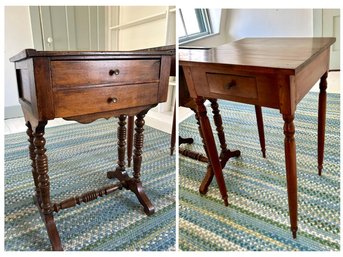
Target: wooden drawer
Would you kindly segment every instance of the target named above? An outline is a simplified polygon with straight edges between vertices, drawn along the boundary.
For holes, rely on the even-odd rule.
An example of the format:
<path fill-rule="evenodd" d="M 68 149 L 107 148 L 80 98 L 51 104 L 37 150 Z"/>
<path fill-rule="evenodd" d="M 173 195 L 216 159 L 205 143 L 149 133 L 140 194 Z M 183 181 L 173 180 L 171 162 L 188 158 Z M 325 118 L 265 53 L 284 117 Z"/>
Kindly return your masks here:
<path fill-rule="evenodd" d="M 159 80 L 160 64 L 160 59 L 139 59 L 137 60 L 94 60 L 68 61 L 51 61 L 52 84 L 54 88 L 66 88 L 76 86 L 109 84 L 113 85 L 120 84 L 130 84 L 139 83 L 156 82 Z"/>
<path fill-rule="evenodd" d="M 140 84 L 117 86 L 108 86 L 88 88 L 86 89 L 82 88 L 78 88 L 66 90 L 55 90 L 54 95 L 55 117 L 69 117 L 87 114 L 128 108 L 158 103 L 158 83 L 149 83 L 147 84 Z"/>
<path fill-rule="evenodd" d="M 223 94 L 229 96 L 236 97 L 240 97 L 252 99 L 257 99 L 258 97 L 256 82 L 256 78 L 252 76 L 240 76 L 227 74 L 211 73 L 206 73 L 209 89 L 210 93 L 219 94 Z"/>

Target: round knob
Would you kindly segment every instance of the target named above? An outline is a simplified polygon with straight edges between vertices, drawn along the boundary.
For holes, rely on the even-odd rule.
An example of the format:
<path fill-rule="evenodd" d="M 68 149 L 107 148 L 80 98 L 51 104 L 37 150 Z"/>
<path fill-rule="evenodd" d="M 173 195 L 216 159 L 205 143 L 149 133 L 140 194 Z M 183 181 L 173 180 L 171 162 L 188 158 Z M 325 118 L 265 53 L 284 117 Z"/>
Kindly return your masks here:
<path fill-rule="evenodd" d="M 237 81 L 233 80 L 231 81 L 227 84 L 227 88 L 230 89 L 235 86 L 236 86 L 236 82 Z"/>
<path fill-rule="evenodd" d="M 112 68 L 109 72 L 109 74 L 110 76 L 115 75 L 119 75 L 120 71 L 118 69 L 112 70 Z"/>
<path fill-rule="evenodd" d="M 119 100 L 117 98 L 113 97 L 112 97 L 108 99 L 108 102 L 111 103 L 115 103 Z"/>

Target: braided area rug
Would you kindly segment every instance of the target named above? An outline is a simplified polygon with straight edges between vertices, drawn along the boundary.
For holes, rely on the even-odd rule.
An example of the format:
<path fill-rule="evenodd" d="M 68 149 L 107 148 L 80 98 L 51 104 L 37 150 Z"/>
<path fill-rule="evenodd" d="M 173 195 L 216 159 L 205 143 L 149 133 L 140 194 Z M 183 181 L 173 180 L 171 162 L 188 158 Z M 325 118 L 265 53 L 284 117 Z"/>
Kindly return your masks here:
<path fill-rule="evenodd" d="M 224 207 L 216 182 L 212 182 L 206 196 L 201 196 L 198 190 L 205 173 L 207 165 L 180 155 L 180 173 L 179 246 L 182 251 L 206 251 L 211 250 L 244 251 L 291 250 L 310 251 L 329 250 L 338 251 L 340 247 L 340 117 L 339 108 L 340 98 L 339 94 L 328 94 L 327 103 L 327 116 L 324 167 L 321 178 L 317 174 L 317 125 L 318 93 L 309 93 L 298 105 L 295 118 L 297 157 L 298 187 L 298 233 L 296 241 L 292 239 L 289 220 L 283 142 L 283 120 L 278 110 L 263 108 L 263 114 L 266 142 L 266 159 L 262 158 L 260 147 L 254 106 L 224 101 L 219 101 L 228 147 L 232 150 L 239 149 L 242 157 L 230 159 L 223 171 L 228 191 L 229 207 Z M 194 115 L 180 124 L 180 137 L 192 137 L 195 141 L 193 145 L 181 145 L 204 154 Z M 211 108 L 207 108 L 213 127 Z M 215 134 L 218 149 L 219 144 Z"/>
<path fill-rule="evenodd" d="M 135 250 L 150 251 L 175 250 L 175 156 L 170 156 L 169 135 L 145 125 L 143 156 L 141 179 L 146 192 L 155 207 L 155 214 L 147 217 L 133 192 L 124 189 L 90 202 L 68 209 L 60 211 L 55 217 L 56 225 L 59 230 L 63 248 L 68 251 L 77 250 L 105 251 L 110 250 L 130 251 Z M 73 124 L 56 127 L 47 128 L 45 133 L 51 189 L 51 197 L 53 202 L 58 202 L 68 198 L 119 181 L 106 179 L 106 172 L 115 169 L 117 156 L 116 141 L 117 119 L 97 121 L 87 125 Z M 47 233 L 38 211 L 32 200 L 33 188 L 30 161 L 28 157 L 28 145 L 26 132 L 5 136 L 5 250 L 15 251 L 20 250 L 50 250 L 51 248 Z M 128 174 L 132 174 L 132 169 L 128 168 Z"/>

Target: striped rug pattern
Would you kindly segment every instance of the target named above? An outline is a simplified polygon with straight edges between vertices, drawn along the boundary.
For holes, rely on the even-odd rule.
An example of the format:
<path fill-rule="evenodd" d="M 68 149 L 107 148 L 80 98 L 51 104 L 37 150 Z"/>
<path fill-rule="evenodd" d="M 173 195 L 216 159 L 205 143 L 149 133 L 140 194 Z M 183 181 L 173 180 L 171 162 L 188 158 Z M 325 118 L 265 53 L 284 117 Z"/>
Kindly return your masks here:
<path fill-rule="evenodd" d="M 223 171 L 228 190 L 229 206 L 224 207 L 216 182 L 212 183 L 206 196 L 202 196 L 197 192 L 206 170 L 206 165 L 180 155 L 179 169 L 180 197 L 179 248 L 185 251 L 246 251 L 289 250 L 312 251 L 329 250 L 338 251 L 340 247 L 340 115 L 339 111 L 340 98 L 339 94 L 328 94 L 325 152 L 323 174 L 320 178 L 317 174 L 317 123 L 318 93 L 309 93 L 298 106 L 295 119 L 296 135 L 298 183 L 298 236 L 296 240 L 292 240 L 289 221 L 283 143 L 283 121 L 279 111 L 263 107 L 263 113 L 266 141 L 266 159 L 263 158 L 260 149 L 254 106 L 223 101 L 219 101 L 227 142 L 230 149 L 239 149 L 243 155 L 236 159 L 230 159 Z M 182 137 L 192 137 L 195 141 L 194 145 L 182 146 L 197 151 L 204 152 L 198 132 L 194 116 L 181 123 L 179 130 Z M 213 128 L 211 109 L 207 108 Z"/>
<path fill-rule="evenodd" d="M 103 251 L 112 250 L 129 251 L 133 250 L 150 251 L 162 251 L 175 250 L 175 156 L 169 156 L 169 141 L 170 135 L 149 127 L 145 126 L 145 142 L 143 150 L 142 179 L 145 190 L 155 207 L 155 214 L 149 217 L 144 214 L 143 209 L 133 193 L 124 189 L 98 199 L 70 209 L 60 211 L 55 217 L 64 249 L 68 251 L 81 250 Z M 47 150 L 52 200 L 59 201 L 115 182 L 106 178 L 106 172 L 114 169 L 117 157 L 116 142 L 117 119 L 97 121 L 87 125 L 73 124 L 46 129 Z M 20 133 L 5 136 L 5 250 L 10 251 L 19 251 L 50 250 L 50 243 L 43 223 L 32 199 L 33 191 L 33 184 L 28 156 L 28 145 L 26 133 Z M 131 174 L 131 167 L 127 170 Z"/>

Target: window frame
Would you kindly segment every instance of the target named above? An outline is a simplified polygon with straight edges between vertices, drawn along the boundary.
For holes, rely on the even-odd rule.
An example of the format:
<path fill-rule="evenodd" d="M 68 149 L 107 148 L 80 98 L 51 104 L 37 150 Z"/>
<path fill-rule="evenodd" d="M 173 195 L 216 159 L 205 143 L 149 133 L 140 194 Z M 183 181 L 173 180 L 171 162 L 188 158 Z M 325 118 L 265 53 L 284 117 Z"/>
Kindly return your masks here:
<path fill-rule="evenodd" d="M 196 33 L 190 34 L 187 33 L 187 27 L 184 21 L 182 13 L 182 9 L 180 8 L 179 10 L 179 14 L 181 19 L 182 25 L 185 31 L 186 35 L 184 36 L 178 37 L 179 43 L 183 43 L 194 40 L 213 34 L 209 13 L 208 9 L 193 9 L 195 10 L 200 32 Z"/>

